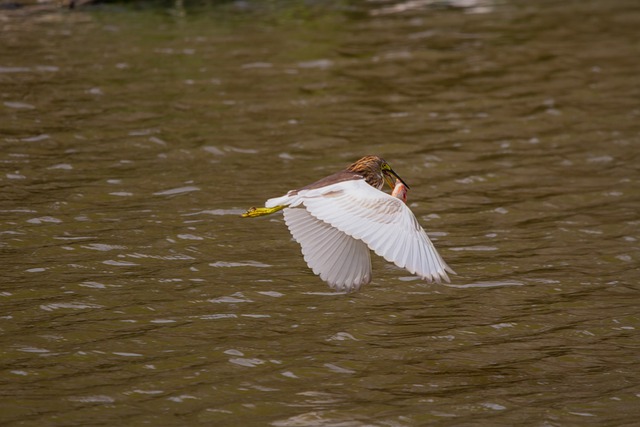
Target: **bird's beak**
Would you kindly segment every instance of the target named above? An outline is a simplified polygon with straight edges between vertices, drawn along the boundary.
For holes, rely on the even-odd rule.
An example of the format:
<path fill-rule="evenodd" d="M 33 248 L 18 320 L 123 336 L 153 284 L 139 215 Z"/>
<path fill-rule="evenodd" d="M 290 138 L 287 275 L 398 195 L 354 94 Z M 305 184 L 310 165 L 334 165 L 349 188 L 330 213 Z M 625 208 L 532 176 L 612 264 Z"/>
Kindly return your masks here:
<path fill-rule="evenodd" d="M 411 189 L 410 188 L 399 175 L 398 175 L 391 169 L 389 169 L 384 171 L 384 176 L 385 180 L 389 186 L 393 189 L 395 188 L 395 181 L 391 178 L 393 177 L 397 178 L 407 189 Z"/>

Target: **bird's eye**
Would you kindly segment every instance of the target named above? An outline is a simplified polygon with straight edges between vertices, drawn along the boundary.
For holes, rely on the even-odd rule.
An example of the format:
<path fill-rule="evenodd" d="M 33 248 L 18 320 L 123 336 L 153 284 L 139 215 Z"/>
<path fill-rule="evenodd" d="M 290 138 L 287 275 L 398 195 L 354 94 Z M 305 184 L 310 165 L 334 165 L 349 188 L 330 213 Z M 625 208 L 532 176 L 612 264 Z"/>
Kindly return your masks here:
<path fill-rule="evenodd" d="M 391 170 L 390 166 L 386 163 L 385 163 L 381 165 L 381 170 Z"/>

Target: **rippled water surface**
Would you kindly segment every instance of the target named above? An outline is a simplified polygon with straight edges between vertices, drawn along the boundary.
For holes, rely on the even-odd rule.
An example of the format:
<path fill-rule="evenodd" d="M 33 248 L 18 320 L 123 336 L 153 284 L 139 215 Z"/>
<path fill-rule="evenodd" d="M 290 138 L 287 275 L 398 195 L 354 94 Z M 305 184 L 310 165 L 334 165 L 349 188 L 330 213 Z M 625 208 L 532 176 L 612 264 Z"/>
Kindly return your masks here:
<path fill-rule="evenodd" d="M 633 425 L 640 417 L 640 43 L 640 9 L 635 1 L 385 1 L 225 3 L 195 9 L 107 6 L 63 10 L 40 5 L 0 10 L 0 332 L 0 423 L 11 425 L 262 425 L 285 426 Z M 308 270 L 280 215 L 241 220 L 243 210 L 338 170 L 365 154 L 381 154 L 411 186 L 408 202 L 446 260 L 458 273 L 449 285 L 428 284 L 376 258 L 373 281 L 357 294 L 335 294 Z"/>

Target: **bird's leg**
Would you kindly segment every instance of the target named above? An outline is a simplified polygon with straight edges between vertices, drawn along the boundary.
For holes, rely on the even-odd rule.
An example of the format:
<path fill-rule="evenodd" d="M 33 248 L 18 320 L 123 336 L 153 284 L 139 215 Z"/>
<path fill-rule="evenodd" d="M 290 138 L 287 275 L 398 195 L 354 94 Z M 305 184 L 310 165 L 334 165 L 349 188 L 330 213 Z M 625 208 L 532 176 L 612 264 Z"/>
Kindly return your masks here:
<path fill-rule="evenodd" d="M 287 207 L 282 205 L 281 205 L 270 208 L 257 208 L 253 207 L 249 209 L 244 213 L 243 212 L 242 217 L 255 217 L 267 215 L 274 213 L 283 209 Z"/>

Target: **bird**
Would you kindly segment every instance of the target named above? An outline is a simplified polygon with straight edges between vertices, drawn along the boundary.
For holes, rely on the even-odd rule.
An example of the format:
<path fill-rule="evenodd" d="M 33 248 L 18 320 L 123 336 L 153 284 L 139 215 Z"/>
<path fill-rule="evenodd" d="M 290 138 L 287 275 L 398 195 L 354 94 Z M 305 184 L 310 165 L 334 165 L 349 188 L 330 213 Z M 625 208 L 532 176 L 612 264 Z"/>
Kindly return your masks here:
<path fill-rule="evenodd" d="M 272 214 L 282 210 L 285 222 L 294 240 L 300 244 L 304 259 L 311 270 L 337 292 L 354 292 L 370 282 L 372 277 L 370 251 L 429 282 L 451 282 L 447 273 L 456 274 L 441 257 L 427 235 L 406 203 L 406 194 L 409 187 L 382 157 L 369 155 L 357 160 L 345 169 L 301 188 L 288 191 L 284 196 L 268 199 L 263 208 L 252 207 L 241 216 L 249 218 Z M 382 191 L 385 182 L 394 190 L 392 196 Z"/>

